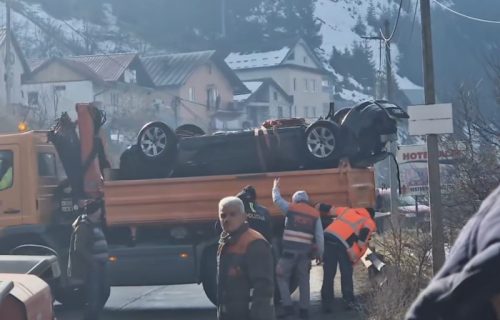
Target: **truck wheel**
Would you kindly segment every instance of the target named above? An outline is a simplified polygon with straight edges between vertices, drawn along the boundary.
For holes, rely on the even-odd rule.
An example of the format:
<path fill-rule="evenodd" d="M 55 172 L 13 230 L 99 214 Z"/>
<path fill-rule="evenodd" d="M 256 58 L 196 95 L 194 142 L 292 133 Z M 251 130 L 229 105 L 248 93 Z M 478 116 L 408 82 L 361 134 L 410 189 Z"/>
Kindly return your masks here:
<path fill-rule="evenodd" d="M 306 153 L 308 157 L 314 164 L 321 165 L 334 165 L 333 161 L 338 159 L 340 155 L 339 136 L 339 128 L 335 123 L 324 120 L 319 120 L 310 125 L 306 130 L 305 134 L 306 140 Z"/>
<path fill-rule="evenodd" d="M 74 308 L 82 308 L 85 304 L 85 293 L 83 287 L 71 288 L 67 288 L 59 287 L 54 294 L 57 301 L 61 303 L 64 307 L 73 309 Z"/>
<path fill-rule="evenodd" d="M 141 155 L 142 155 L 145 161 L 156 163 L 159 162 L 163 162 L 167 159 L 174 159 L 177 154 L 177 140 L 175 132 L 163 122 L 156 121 L 148 123 L 140 130 L 137 141 Z"/>
<path fill-rule="evenodd" d="M 203 271 L 202 278 L 202 282 L 203 288 L 208 299 L 215 305 L 217 304 L 217 246 L 212 246 L 214 247 L 207 248 L 204 254 L 202 269 Z"/>

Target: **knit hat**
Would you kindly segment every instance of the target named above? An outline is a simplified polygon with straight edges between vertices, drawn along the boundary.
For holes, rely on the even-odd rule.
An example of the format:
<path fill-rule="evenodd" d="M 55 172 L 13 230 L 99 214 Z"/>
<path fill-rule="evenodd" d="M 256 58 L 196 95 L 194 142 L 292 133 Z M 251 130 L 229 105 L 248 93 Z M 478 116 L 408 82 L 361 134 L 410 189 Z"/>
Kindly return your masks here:
<path fill-rule="evenodd" d="M 307 202 L 309 201 L 309 197 L 308 195 L 305 191 L 301 190 L 296 192 L 295 192 L 292 197 L 292 202 L 296 203 L 303 202 Z"/>

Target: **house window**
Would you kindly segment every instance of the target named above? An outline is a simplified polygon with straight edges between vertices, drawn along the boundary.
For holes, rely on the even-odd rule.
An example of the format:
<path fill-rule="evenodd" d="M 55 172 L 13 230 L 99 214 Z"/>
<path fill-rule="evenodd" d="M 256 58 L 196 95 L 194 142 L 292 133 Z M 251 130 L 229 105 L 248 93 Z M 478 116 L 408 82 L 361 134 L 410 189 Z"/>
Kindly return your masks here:
<path fill-rule="evenodd" d="M 66 86 L 64 85 L 57 85 L 53 86 L 53 88 L 54 92 L 63 91 L 67 90 L 66 89 Z"/>
<path fill-rule="evenodd" d="M 309 81 L 308 79 L 304 79 L 304 91 L 307 92 L 309 91 Z"/>
<path fill-rule="evenodd" d="M 273 98 L 276 102 L 278 99 L 278 94 L 275 90 L 273 93 Z"/>
<path fill-rule="evenodd" d="M 297 82 L 295 77 L 293 80 L 293 90 L 296 91 L 297 87 Z"/>
<path fill-rule="evenodd" d="M 315 118 L 316 116 L 316 108 L 314 105 L 312 108 L 311 106 L 312 112 L 312 117 Z"/>
<path fill-rule="evenodd" d="M 191 86 L 188 90 L 189 101 L 195 102 L 196 100 L 195 93 L 195 89 L 192 87 Z"/>
<path fill-rule="evenodd" d="M 110 95 L 110 101 L 112 106 L 118 106 L 119 104 L 119 94 L 115 92 L 112 92 Z"/>
<path fill-rule="evenodd" d="M 218 109 L 220 105 L 220 97 L 217 88 L 213 87 L 208 87 L 207 90 L 207 107 L 210 109 L 214 109 L 212 108 Z"/>
<path fill-rule="evenodd" d="M 282 106 L 278 106 L 277 109 L 277 118 L 280 119 L 284 118 L 283 112 L 283 108 Z"/>
<path fill-rule="evenodd" d="M 311 81 L 311 88 L 312 92 L 316 92 L 316 81 L 317 80 L 313 79 Z"/>
<path fill-rule="evenodd" d="M 309 117 L 309 107 L 305 106 L 304 109 L 304 117 L 307 118 Z"/>
<path fill-rule="evenodd" d="M 38 105 L 39 103 L 39 93 L 36 91 L 30 91 L 32 92 L 28 92 L 28 105 L 32 106 L 33 105 Z"/>
<path fill-rule="evenodd" d="M 126 69 L 124 75 L 124 82 L 127 83 L 137 83 L 137 79 L 136 70 L 128 69 Z"/>
<path fill-rule="evenodd" d="M 308 63 L 308 59 L 305 55 L 303 59 L 304 64 L 307 64 Z"/>
<path fill-rule="evenodd" d="M 212 74 L 212 64 L 208 64 L 208 73 L 211 74 Z"/>

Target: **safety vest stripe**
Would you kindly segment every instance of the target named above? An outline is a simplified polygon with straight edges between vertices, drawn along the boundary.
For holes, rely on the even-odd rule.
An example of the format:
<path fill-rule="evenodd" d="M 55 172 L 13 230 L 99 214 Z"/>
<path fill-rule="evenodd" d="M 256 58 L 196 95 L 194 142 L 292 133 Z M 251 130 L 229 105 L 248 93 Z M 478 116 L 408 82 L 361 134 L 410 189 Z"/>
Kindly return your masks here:
<path fill-rule="evenodd" d="M 298 237 L 286 235 L 284 235 L 283 238 L 284 241 L 297 242 L 307 244 L 312 244 L 312 239 L 305 239 Z"/>
<path fill-rule="evenodd" d="M 287 230 L 284 231 L 284 234 L 287 235 L 292 236 L 296 236 L 301 238 L 310 239 L 312 240 L 314 237 L 314 236 L 308 233 L 297 231 L 295 231 L 287 229 Z"/>

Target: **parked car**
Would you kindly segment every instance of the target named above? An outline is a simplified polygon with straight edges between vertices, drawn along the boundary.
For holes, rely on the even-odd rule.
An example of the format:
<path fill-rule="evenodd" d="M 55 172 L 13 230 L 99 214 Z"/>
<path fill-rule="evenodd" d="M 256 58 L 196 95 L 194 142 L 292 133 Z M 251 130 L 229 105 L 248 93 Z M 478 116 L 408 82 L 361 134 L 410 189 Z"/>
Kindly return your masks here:
<path fill-rule="evenodd" d="M 400 227 L 417 228 L 426 231 L 428 231 L 430 227 L 430 207 L 422 202 L 416 200 L 414 196 L 403 194 L 398 196 L 398 209 L 399 215 L 398 220 Z M 378 189 L 377 192 L 380 198 L 378 202 L 380 207 L 377 210 L 376 219 L 379 223 L 383 223 L 383 220 L 390 217 L 390 189 Z"/>
<path fill-rule="evenodd" d="M 251 173 L 298 170 L 336 167 L 341 158 L 349 158 L 352 167 L 366 167 L 384 159 L 388 154 L 385 150 L 386 143 L 396 138 L 398 120 L 408 118 L 408 114 L 398 106 L 385 101 L 367 101 L 350 108 L 343 109 L 334 114 L 332 105 L 327 116 L 307 125 L 303 119 L 283 119 L 266 121 L 260 129 L 242 131 L 206 134 L 199 128 L 193 125 L 185 125 L 178 128 L 175 132 L 162 122 L 149 122 L 139 132 L 136 144 L 129 147 L 122 155 L 120 161 L 120 179 L 135 179 L 196 176 Z"/>

